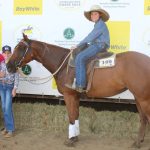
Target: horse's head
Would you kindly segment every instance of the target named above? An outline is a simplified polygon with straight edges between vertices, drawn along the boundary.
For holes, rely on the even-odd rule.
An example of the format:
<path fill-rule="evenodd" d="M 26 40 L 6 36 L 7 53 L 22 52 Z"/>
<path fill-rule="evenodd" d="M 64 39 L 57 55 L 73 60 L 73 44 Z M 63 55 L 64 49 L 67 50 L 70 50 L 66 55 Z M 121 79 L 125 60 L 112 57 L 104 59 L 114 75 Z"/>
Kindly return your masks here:
<path fill-rule="evenodd" d="M 16 46 L 10 59 L 7 64 L 7 68 L 9 72 L 13 73 L 17 71 L 17 68 L 21 67 L 32 60 L 31 49 L 31 45 L 30 47 L 31 42 L 28 38 L 27 35 L 23 34 L 23 38 Z"/>

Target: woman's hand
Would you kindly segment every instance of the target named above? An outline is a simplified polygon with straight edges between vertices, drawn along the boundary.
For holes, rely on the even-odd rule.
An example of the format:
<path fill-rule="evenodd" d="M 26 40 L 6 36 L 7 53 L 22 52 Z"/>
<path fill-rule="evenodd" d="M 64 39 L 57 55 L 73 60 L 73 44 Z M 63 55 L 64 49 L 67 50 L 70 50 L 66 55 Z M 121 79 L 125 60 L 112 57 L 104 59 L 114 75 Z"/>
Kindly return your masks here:
<path fill-rule="evenodd" d="M 3 78 L 5 76 L 5 72 L 1 71 L 0 72 L 0 78 Z"/>
<path fill-rule="evenodd" d="M 15 97 L 16 95 L 16 88 L 13 88 L 12 93 L 12 97 Z"/>

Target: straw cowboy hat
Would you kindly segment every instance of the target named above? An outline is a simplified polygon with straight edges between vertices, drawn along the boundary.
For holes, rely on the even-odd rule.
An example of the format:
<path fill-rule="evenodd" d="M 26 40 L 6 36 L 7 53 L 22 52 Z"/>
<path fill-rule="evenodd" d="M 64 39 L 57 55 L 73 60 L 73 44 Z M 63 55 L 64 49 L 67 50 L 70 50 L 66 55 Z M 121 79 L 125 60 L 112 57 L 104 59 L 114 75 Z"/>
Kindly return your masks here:
<path fill-rule="evenodd" d="M 109 12 L 104 11 L 106 10 L 100 9 L 102 8 L 98 5 L 93 5 L 90 9 L 89 11 L 85 11 L 84 14 L 85 17 L 90 21 L 91 21 L 91 12 L 96 11 L 97 12 L 99 12 L 103 15 L 101 17 L 104 22 L 106 22 L 109 18 L 110 17 L 108 13 Z"/>

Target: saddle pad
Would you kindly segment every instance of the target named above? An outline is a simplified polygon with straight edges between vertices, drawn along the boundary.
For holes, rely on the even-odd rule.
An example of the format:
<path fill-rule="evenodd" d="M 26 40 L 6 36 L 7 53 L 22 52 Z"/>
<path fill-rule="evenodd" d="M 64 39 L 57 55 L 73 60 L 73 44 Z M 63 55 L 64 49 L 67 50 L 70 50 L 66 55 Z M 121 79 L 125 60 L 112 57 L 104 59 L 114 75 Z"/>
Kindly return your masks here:
<path fill-rule="evenodd" d="M 94 66 L 94 68 L 100 68 L 113 67 L 115 64 L 115 60 L 116 54 L 115 54 L 111 52 L 106 52 L 102 53 L 97 54 L 97 56 L 96 56 L 87 62 L 87 64 L 93 64 L 92 67 Z M 75 61 L 71 55 L 68 62 L 68 65 L 71 67 L 75 67 Z"/>
<path fill-rule="evenodd" d="M 96 60 L 95 61 L 94 68 L 106 68 L 115 66 L 115 64 L 116 54 L 113 54 L 113 55 L 109 57 Z"/>

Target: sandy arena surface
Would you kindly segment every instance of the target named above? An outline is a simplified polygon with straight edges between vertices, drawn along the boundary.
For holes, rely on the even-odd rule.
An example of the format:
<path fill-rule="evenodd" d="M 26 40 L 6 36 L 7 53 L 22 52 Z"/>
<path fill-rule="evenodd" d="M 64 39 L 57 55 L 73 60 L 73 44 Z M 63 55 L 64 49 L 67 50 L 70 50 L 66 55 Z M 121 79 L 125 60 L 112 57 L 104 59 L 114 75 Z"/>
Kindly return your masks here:
<path fill-rule="evenodd" d="M 131 147 L 131 146 L 134 141 L 135 140 L 129 139 L 117 139 L 107 138 L 103 138 L 97 135 L 80 135 L 79 137 L 79 141 L 80 142 L 76 143 L 75 147 L 66 147 L 64 144 L 66 137 L 65 135 L 56 134 L 52 134 L 48 132 L 31 131 L 25 130 L 21 130 L 23 131 L 16 131 L 16 133 L 14 137 L 7 139 L 0 135 L 0 150 L 73 150 L 71 149 L 76 150 L 74 149 L 81 150 L 134 150 L 136 149 Z M 140 150 L 150 150 L 150 138 L 146 138 Z"/>

